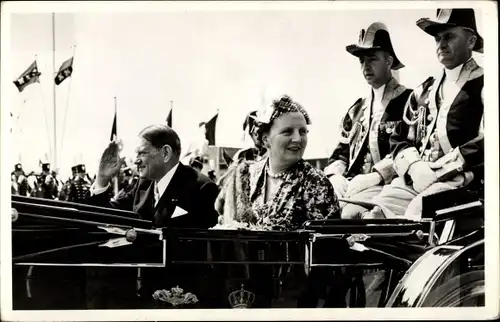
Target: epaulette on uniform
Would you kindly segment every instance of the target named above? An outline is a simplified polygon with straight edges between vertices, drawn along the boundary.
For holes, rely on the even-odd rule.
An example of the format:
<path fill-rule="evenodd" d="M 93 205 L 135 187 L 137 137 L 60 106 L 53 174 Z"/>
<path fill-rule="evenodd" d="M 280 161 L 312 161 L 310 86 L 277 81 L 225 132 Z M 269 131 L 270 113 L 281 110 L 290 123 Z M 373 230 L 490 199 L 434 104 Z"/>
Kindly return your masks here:
<path fill-rule="evenodd" d="M 347 111 L 347 112 L 341 120 L 340 125 L 340 137 L 339 139 L 340 143 L 347 144 L 349 143 L 349 138 L 353 125 L 353 119 L 355 112 L 356 108 L 360 108 L 363 104 L 364 103 L 364 99 L 363 98 L 359 98 Z"/>
<path fill-rule="evenodd" d="M 418 118 L 419 112 L 419 107 L 426 105 L 425 101 L 430 92 L 430 88 L 435 81 L 435 78 L 431 76 L 427 78 L 424 82 L 414 89 L 410 96 L 406 105 L 405 104 L 405 109 L 403 113 L 403 118 L 404 122 L 410 125 L 414 124 Z"/>

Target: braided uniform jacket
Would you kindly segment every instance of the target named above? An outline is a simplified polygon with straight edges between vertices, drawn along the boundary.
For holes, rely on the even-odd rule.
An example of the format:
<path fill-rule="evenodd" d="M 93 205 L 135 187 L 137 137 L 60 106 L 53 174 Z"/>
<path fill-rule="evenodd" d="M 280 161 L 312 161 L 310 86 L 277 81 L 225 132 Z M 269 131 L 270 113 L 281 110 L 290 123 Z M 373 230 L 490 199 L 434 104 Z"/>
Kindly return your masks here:
<path fill-rule="evenodd" d="M 397 174 L 394 170 L 389 141 L 391 135 L 395 128 L 401 123 L 405 104 L 412 90 L 404 87 L 393 77 L 387 84 L 382 99 L 383 110 L 373 112 L 373 92 L 366 98 L 360 98 L 351 106 L 341 122 L 340 128 L 341 132 L 339 143 L 328 161 L 328 165 L 337 168 L 336 173 L 326 173 L 329 174 L 340 174 L 347 178 L 351 178 L 357 175 L 376 171 L 383 177 L 385 184 L 390 183 Z"/>
<path fill-rule="evenodd" d="M 27 178 L 24 176 L 23 175 L 20 184 L 19 182 L 18 189 L 18 194 L 22 196 L 28 196 L 29 188 L 29 186 Z"/>
<path fill-rule="evenodd" d="M 451 96 L 441 101 L 439 92 L 444 76 L 443 70 L 434 77 L 430 77 L 417 88 L 412 93 L 405 108 L 404 121 L 396 129 L 391 138 L 391 148 L 394 160 L 395 169 L 400 177 L 404 178 L 408 185 L 412 182 L 408 174 L 408 169 L 411 164 L 419 160 L 434 161 L 441 158 L 455 149 L 459 149 L 459 157 L 463 163 L 464 171 L 471 171 L 474 175 L 473 185 L 480 188 L 484 179 L 484 116 L 483 91 L 484 79 L 483 68 L 478 65 L 473 58 L 464 64 L 456 82 L 456 92 Z M 435 152 L 435 157 L 431 158 L 430 152 Z"/>
<path fill-rule="evenodd" d="M 87 194 L 90 189 L 91 185 L 87 180 L 78 177 L 73 180 L 73 181 L 70 187 L 69 197 L 69 201 L 74 202 L 82 202 L 86 200 Z"/>

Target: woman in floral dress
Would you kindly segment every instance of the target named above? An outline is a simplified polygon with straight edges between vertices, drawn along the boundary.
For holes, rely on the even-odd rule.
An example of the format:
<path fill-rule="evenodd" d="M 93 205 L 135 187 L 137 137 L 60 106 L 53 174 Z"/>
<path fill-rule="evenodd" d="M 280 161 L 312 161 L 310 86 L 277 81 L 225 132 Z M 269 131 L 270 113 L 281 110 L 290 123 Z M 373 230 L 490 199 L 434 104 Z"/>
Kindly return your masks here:
<path fill-rule="evenodd" d="M 307 143 L 308 125 L 311 124 L 309 116 L 302 106 L 295 102 L 289 96 L 284 96 L 273 102 L 271 107 L 257 116 L 257 121 L 259 128 L 259 138 L 267 151 L 267 156 L 256 162 L 241 162 L 226 180 L 216 201 L 216 208 L 220 215 L 219 224 L 226 225 L 242 224 L 264 230 L 276 230 L 287 231 L 299 229 L 306 220 L 333 218 L 340 218 L 339 211 L 339 204 L 331 184 L 322 172 L 302 159 Z"/>

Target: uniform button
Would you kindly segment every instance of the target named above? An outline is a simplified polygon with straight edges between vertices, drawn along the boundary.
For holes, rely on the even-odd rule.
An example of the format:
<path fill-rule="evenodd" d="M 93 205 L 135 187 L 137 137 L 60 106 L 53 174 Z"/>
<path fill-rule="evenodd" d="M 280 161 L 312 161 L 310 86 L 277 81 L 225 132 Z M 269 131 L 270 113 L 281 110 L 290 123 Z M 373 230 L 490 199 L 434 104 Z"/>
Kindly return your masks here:
<path fill-rule="evenodd" d="M 424 102 L 426 105 L 429 104 L 430 101 L 429 98 L 426 98 Z"/>
<path fill-rule="evenodd" d="M 393 130 L 392 128 L 386 128 L 386 133 L 390 134 L 394 131 Z"/>
<path fill-rule="evenodd" d="M 433 87 L 433 85 L 432 85 L 428 87 L 428 91 L 432 91 Z"/>
<path fill-rule="evenodd" d="M 429 120 L 427 121 L 432 121 L 434 119 L 433 115 L 429 114 L 427 118 Z"/>
<path fill-rule="evenodd" d="M 360 119 L 361 122 L 364 122 L 365 119 L 363 115 Z"/>

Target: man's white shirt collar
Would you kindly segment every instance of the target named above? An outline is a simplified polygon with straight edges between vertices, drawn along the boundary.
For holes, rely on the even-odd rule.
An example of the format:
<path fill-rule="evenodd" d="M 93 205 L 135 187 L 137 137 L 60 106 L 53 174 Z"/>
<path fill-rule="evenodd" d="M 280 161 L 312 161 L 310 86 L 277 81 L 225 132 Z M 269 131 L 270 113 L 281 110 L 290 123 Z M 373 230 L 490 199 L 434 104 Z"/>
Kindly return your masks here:
<path fill-rule="evenodd" d="M 167 188 L 172 179 L 172 178 L 176 171 L 179 165 L 179 163 L 177 163 L 174 167 L 163 176 L 155 185 L 157 185 L 159 194 L 158 193 L 158 198 L 162 198 L 161 197 Z"/>
<path fill-rule="evenodd" d="M 383 85 L 376 89 L 374 88 L 372 88 L 373 92 L 373 110 L 374 112 L 378 111 L 382 109 L 382 101 L 386 86 L 386 84 Z"/>
<path fill-rule="evenodd" d="M 382 101 L 383 96 L 386 86 L 386 84 L 385 84 L 376 89 L 374 88 L 373 87 L 374 97 L 377 101 Z"/>

